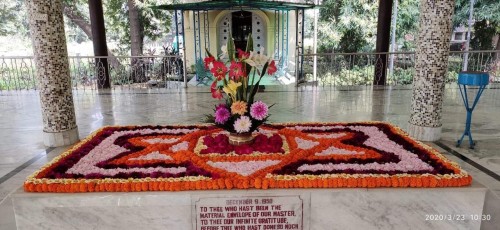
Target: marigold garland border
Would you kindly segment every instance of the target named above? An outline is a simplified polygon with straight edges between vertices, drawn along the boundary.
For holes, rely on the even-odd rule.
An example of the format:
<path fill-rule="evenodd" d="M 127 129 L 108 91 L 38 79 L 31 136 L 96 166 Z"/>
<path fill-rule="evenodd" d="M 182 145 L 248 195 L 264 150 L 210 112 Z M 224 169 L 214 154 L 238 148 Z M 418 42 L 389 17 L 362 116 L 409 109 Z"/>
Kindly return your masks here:
<path fill-rule="evenodd" d="M 468 173 L 461 169 L 458 164 L 449 160 L 436 150 L 422 142 L 412 139 L 402 129 L 389 123 L 371 121 L 369 122 L 354 122 L 358 124 L 385 124 L 395 133 L 399 135 L 409 142 L 429 152 L 434 156 L 438 158 L 440 162 L 453 169 L 454 174 L 408 174 L 404 173 L 392 175 L 386 174 L 344 174 L 298 175 L 268 175 L 264 178 L 226 178 L 214 179 L 202 176 L 191 176 L 179 178 L 166 178 L 116 179 L 112 178 L 96 179 L 58 179 L 36 178 L 42 171 L 46 170 L 101 133 L 108 128 L 134 128 L 140 126 L 107 126 L 100 128 L 78 143 L 58 156 L 28 177 L 23 186 L 26 192 L 45 192 L 66 193 L 89 192 L 125 192 L 158 191 L 210 190 L 223 189 L 247 189 L 254 188 L 258 189 L 289 188 L 365 188 L 388 187 L 402 187 L 425 188 L 469 186 L 473 179 Z M 273 123 L 273 125 L 281 125 L 285 126 L 296 125 L 347 125 L 353 123 L 345 122 L 302 122 L 300 123 Z M 189 126 L 206 127 L 210 124 L 189 125 Z M 177 125 L 183 127 L 187 125 Z"/>

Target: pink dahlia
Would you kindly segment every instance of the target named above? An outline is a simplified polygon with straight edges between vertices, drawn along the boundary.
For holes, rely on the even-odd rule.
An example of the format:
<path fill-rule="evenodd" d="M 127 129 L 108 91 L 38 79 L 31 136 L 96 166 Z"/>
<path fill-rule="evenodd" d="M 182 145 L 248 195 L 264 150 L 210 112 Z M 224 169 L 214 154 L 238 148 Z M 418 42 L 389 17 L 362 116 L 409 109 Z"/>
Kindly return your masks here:
<path fill-rule="evenodd" d="M 250 128 L 252 124 L 250 118 L 247 116 L 242 116 L 236 120 L 234 124 L 234 128 L 237 133 L 242 133 L 251 131 L 250 130 Z"/>
<path fill-rule="evenodd" d="M 230 116 L 230 111 L 225 107 L 220 106 L 216 109 L 215 114 L 215 122 L 219 124 L 223 124 L 228 121 L 228 120 Z"/>
<path fill-rule="evenodd" d="M 226 104 L 222 103 L 216 106 L 216 110 L 218 110 L 220 108 L 226 108 L 227 110 L 227 108 Z"/>
<path fill-rule="evenodd" d="M 257 120 L 261 120 L 265 119 L 268 115 L 268 107 L 265 103 L 261 101 L 257 101 L 252 104 L 250 110 L 250 114 L 253 118 Z"/>

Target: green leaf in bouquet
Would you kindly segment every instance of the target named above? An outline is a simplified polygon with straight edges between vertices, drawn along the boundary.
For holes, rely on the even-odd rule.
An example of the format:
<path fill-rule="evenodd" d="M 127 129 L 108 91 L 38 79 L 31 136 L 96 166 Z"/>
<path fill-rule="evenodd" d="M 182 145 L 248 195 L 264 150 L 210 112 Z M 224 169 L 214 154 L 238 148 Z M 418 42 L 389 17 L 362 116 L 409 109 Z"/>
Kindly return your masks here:
<path fill-rule="evenodd" d="M 236 98 L 238 101 L 242 101 L 243 100 L 244 102 L 243 92 L 244 94 L 243 90 L 244 92 L 244 87 L 243 85 L 239 87 L 238 88 Z"/>
<path fill-rule="evenodd" d="M 260 82 L 260 78 L 254 86 L 253 84 L 248 100 L 248 104 L 253 104 L 255 94 L 257 93 L 259 86 Z"/>
<path fill-rule="evenodd" d="M 207 47 L 206 49 L 205 47 L 206 52 L 209 57 L 214 57 L 210 52 Z"/>
<path fill-rule="evenodd" d="M 234 41 L 232 37 L 231 31 L 229 31 L 229 34 L 227 44 L 227 50 L 229 58 L 230 61 L 234 61 L 235 57 L 235 53 L 236 53 Z"/>
<path fill-rule="evenodd" d="M 246 52 L 250 52 L 253 51 L 253 42 L 252 35 L 251 32 L 248 36 L 247 40 L 246 51 Z"/>
<path fill-rule="evenodd" d="M 210 114 L 207 114 L 205 117 L 204 121 L 202 122 L 209 123 L 215 123 L 215 119 L 214 115 Z"/>
<path fill-rule="evenodd" d="M 269 60 L 264 64 L 261 74 L 260 72 L 260 77 L 262 78 L 264 76 L 269 65 Z"/>
<path fill-rule="evenodd" d="M 267 68 L 269 63 L 267 61 L 264 65 L 262 73 L 261 73 L 259 78 L 255 85 L 253 85 L 249 96 L 248 102 L 249 104 L 253 103 L 254 97 L 257 92 L 258 91 L 260 82 L 265 73 L 265 71 Z"/>
<path fill-rule="evenodd" d="M 250 33 L 247 40 L 246 51 L 248 53 L 252 51 L 253 51 L 253 41 L 252 34 Z M 245 68 L 247 76 L 249 76 L 250 72 L 251 72 L 252 68 L 248 63 L 243 63 L 245 64 Z"/>

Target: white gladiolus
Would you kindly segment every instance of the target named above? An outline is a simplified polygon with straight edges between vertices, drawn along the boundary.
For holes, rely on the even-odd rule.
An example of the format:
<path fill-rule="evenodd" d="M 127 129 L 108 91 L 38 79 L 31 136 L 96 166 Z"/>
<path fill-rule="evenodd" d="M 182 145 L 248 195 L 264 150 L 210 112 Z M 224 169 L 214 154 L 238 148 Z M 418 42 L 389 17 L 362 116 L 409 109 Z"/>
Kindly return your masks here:
<path fill-rule="evenodd" d="M 267 62 L 269 58 L 265 55 L 264 54 L 264 47 L 262 47 L 260 51 L 260 55 L 258 52 L 252 51 L 251 50 L 249 58 L 245 60 L 246 63 L 253 67 L 260 67 L 264 66 Z"/>
<path fill-rule="evenodd" d="M 223 59 L 227 58 L 228 56 L 228 52 L 227 45 L 223 45 L 221 48 L 222 53 L 220 58 Z"/>

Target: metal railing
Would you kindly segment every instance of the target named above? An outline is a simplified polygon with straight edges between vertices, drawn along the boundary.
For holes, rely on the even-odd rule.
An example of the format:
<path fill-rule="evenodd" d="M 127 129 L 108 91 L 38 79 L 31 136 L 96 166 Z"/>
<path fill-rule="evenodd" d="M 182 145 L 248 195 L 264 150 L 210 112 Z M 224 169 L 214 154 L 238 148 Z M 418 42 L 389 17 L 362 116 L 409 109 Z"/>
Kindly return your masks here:
<path fill-rule="evenodd" d="M 181 87 L 185 83 L 184 64 L 181 55 L 166 55 L 164 56 L 140 56 L 136 57 L 128 56 L 99 57 L 91 56 L 75 56 L 69 57 L 70 75 L 74 89 L 94 90 L 103 86 L 105 69 L 103 60 L 107 60 L 107 65 L 109 69 L 111 88 L 148 88 L 152 87 L 173 88 Z M 385 62 L 387 68 L 386 85 L 408 85 L 412 84 L 415 72 L 415 52 L 394 52 L 392 53 L 339 53 L 307 54 L 303 55 L 302 81 L 315 81 L 324 86 L 340 86 L 371 85 L 380 81 L 380 74 L 375 77 L 375 66 Z M 36 67 L 33 58 L 29 56 L 19 57 L 8 57 L 0 56 L 0 91 L 9 90 L 33 90 L 37 89 Z M 500 82 L 500 51 L 470 51 L 468 57 L 468 70 L 489 72 L 492 82 Z M 445 77 L 447 84 L 456 82 L 458 74 L 462 69 L 463 61 L 466 52 L 451 51 L 448 60 L 448 71 Z M 313 75 L 313 58 L 317 56 L 317 69 L 316 80 Z M 391 60 L 393 68 L 390 70 Z M 381 56 L 385 56 L 382 61 Z"/>
<path fill-rule="evenodd" d="M 184 68 L 181 56 L 173 55 L 166 56 L 108 56 L 104 57 L 86 56 L 73 56 L 69 57 L 69 64 L 71 81 L 74 89 L 93 90 L 103 87 L 105 83 L 105 65 L 108 66 L 111 88 L 141 88 L 154 87 L 175 88 L 180 87 L 184 79 Z M 36 75 L 36 68 L 33 57 L 28 56 L 20 57 L 8 57 L 0 56 L 0 90 L 35 90 L 38 88 Z"/>
<path fill-rule="evenodd" d="M 382 65 L 384 61 L 386 68 L 386 85 L 408 85 L 412 84 L 415 73 L 415 52 L 393 52 L 391 53 L 339 53 L 307 54 L 303 55 L 303 64 L 302 81 L 306 82 L 317 81 L 319 85 L 332 86 L 372 85 L 381 81 L 382 77 L 381 72 L 375 73 L 375 65 Z M 468 71 L 476 71 L 487 72 L 490 74 L 492 82 L 500 82 L 500 51 L 469 51 L 468 60 Z M 461 51 L 451 51 L 448 60 L 448 70 L 445 79 L 445 83 L 455 83 L 458 77 L 458 73 L 462 71 L 464 60 L 465 52 Z M 317 72 L 315 80 L 313 73 L 313 61 L 315 56 L 317 59 Z M 393 67 L 390 69 L 391 63 Z"/>

